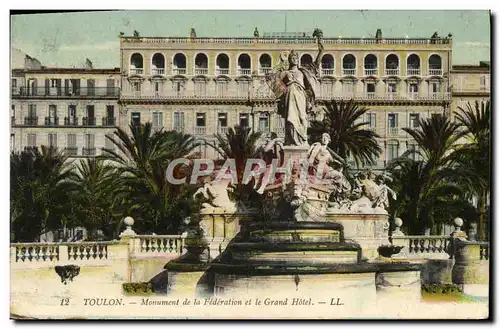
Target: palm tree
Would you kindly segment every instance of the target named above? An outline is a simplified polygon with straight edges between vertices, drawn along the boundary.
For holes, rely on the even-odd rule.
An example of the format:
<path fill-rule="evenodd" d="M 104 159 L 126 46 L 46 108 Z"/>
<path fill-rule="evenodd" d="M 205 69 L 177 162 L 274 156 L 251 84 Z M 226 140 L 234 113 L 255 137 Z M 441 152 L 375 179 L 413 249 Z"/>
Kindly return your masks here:
<path fill-rule="evenodd" d="M 126 197 L 126 191 L 121 184 L 118 171 L 115 167 L 105 163 L 103 159 L 94 159 L 90 158 L 82 161 L 76 164 L 75 173 L 70 177 L 70 182 L 73 183 L 71 196 L 80 224 L 88 230 L 90 239 L 96 239 L 98 230 L 102 231 L 105 238 L 109 240 L 116 238 L 117 226 L 124 216 L 123 201 Z"/>
<path fill-rule="evenodd" d="M 123 130 L 118 128 L 113 137 L 107 137 L 117 147 L 118 151 L 106 150 L 104 159 L 110 160 L 118 166 L 122 182 L 128 191 L 129 197 L 129 211 L 138 217 L 137 227 L 145 231 L 160 233 L 173 232 L 179 227 L 183 218 L 191 213 L 193 204 L 187 195 L 190 187 L 183 185 L 173 185 L 167 179 L 167 168 L 171 161 L 181 157 L 188 157 L 199 143 L 192 136 L 174 131 L 164 131 L 154 132 L 150 122 L 138 125 L 130 124 L 131 136 Z M 182 167 L 175 170 L 174 175 L 180 173 L 189 174 L 189 168 Z"/>
<path fill-rule="evenodd" d="M 238 185 L 242 184 L 245 167 L 248 159 L 260 157 L 258 142 L 261 137 L 261 132 L 252 132 L 251 128 L 244 126 L 235 125 L 233 129 L 231 126 L 225 134 L 218 133 L 215 135 L 216 143 L 208 143 L 209 146 L 213 147 L 224 160 L 229 159 L 234 159 L 237 171 Z"/>
<path fill-rule="evenodd" d="M 464 170 L 474 171 L 476 179 L 469 185 L 471 194 L 477 198 L 477 210 L 479 213 L 479 236 L 481 240 L 486 240 L 487 210 L 491 187 L 491 114 L 489 101 L 480 104 L 476 101 L 473 107 L 469 102 L 465 109 L 459 107 L 456 116 L 457 121 L 464 130 L 464 136 L 466 143 L 458 146 L 455 155 L 459 163 L 459 167 Z"/>
<path fill-rule="evenodd" d="M 454 209 L 468 210 L 467 201 L 464 197 L 465 185 L 474 178 L 469 174 L 461 176 L 454 166 L 455 161 L 454 148 L 456 143 L 463 135 L 458 126 L 443 115 L 435 115 L 430 118 L 419 120 L 417 128 L 403 128 L 416 142 L 418 148 L 409 150 L 401 157 L 389 163 L 387 167 L 393 174 L 398 195 L 398 200 L 391 203 L 393 213 L 397 216 L 403 216 L 409 224 L 413 233 L 420 234 L 423 229 L 433 228 L 436 221 L 448 221 L 452 218 L 442 218 L 452 214 Z M 421 160 L 412 160 L 409 156 L 418 154 Z"/>
<path fill-rule="evenodd" d="M 41 151 L 37 149 L 27 150 L 19 153 L 11 152 L 10 175 L 11 230 L 15 241 L 34 241 L 42 234 L 47 231 L 61 229 L 70 219 L 71 209 L 67 191 L 68 187 L 67 183 L 70 172 L 67 168 L 66 162 L 67 158 L 55 149 L 42 146 Z"/>
<path fill-rule="evenodd" d="M 332 139 L 328 146 L 344 160 L 350 154 L 358 167 L 361 164 L 372 164 L 380 154 L 382 150 L 377 141 L 378 136 L 373 130 L 364 129 L 369 123 L 361 120 L 368 109 L 360 106 L 352 100 L 346 102 L 333 100 L 326 103 L 323 121 L 312 121 L 309 130 L 309 134 L 313 140 L 318 140 L 322 133 L 328 133 Z"/>

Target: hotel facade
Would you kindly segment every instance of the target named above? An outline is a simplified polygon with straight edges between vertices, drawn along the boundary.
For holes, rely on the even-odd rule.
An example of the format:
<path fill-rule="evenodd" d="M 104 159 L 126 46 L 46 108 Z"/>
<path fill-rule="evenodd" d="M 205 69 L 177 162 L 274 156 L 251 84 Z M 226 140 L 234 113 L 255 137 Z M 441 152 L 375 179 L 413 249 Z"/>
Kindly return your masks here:
<path fill-rule="evenodd" d="M 192 29 L 190 37 L 156 37 L 120 36 L 120 69 L 106 70 L 79 70 L 73 71 L 62 69 L 13 71 L 13 75 L 25 74 L 21 83 L 24 89 L 13 88 L 12 100 L 15 149 L 42 144 L 45 138 L 50 143 L 50 134 L 61 132 L 57 139 L 63 143 L 68 134 L 77 134 L 76 143 L 66 143 L 69 148 L 76 144 L 82 155 L 95 155 L 83 150 L 90 148 L 89 131 L 95 134 L 95 154 L 99 154 L 98 148 L 108 146 L 105 135 L 113 132 L 115 125 L 126 129 L 130 123 L 152 122 L 153 129 L 178 130 L 212 142 L 216 133 L 223 133 L 236 124 L 248 126 L 266 136 L 271 132 L 284 136 L 284 120 L 276 112 L 277 106 L 275 98 L 265 80 L 265 75 L 286 61 L 289 51 L 293 49 L 299 53 L 301 66 L 313 62 L 318 54 L 317 40 L 304 34 L 265 35 L 261 38 L 256 30 L 253 37 L 197 37 Z M 316 93 L 316 111 L 310 115 L 310 120 L 321 120 L 325 103 L 331 99 L 342 100 L 353 99 L 369 109 L 363 120 L 369 123 L 368 128 L 376 131 L 383 151 L 375 166 L 378 170 L 410 148 L 416 147 L 410 136 L 400 128 L 415 127 L 418 120 L 439 113 L 451 115 L 460 103 L 454 97 L 469 97 L 458 93 L 455 75 L 466 75 L 469 89 L 481 89 L 481 81 L 488 81 L 488 90 L 484 89 L 480 97 L 489 98 L 489 71 L 482 69 L 480 73 L 488 77 L 476 79 L 470 68 L 455 69 L 452 65 L 452 38 L 383 38 L 380 30 L 375 38 L 323 38 L 324 51 L 321 58 Z M 60 90 L 67 90 L 66 80 L 80 79 L 81 94 L 69 96 Z M 47 118 L 36 120 L 37 126 L 31 125 L 30 104 L 35 104 Z M 71 117 L 70 106 L 76 106 L 81 120 L 76 126 L 66 126 L 66 119 Z M 45 83 L 40 90 L 44 97 L 31 95 L 29 89 L 32 78 Z M 57 117 L 64 117 L 63 129 L 51 125 L 52 105 L 57 106 Z M 216 157 L 213 150 L 207 146 L 200 146 L 201 156 Z M 90 96 L 82 91 L 100 87 L 104 89 Z M 27 134 L 42 134 L 35 143 Z M 94 113 L 93 127 L 88 125 L 92 113 Z M 108 93 L 109 87 L 114 89 L 113 98 Z M 94 102 L 94 112 L 87 110 Z M 114 106 L 114 112 L 108 112 L 109 106 Z M 18 90 L 23 95 L 15 95 L 13 90 Z"/>

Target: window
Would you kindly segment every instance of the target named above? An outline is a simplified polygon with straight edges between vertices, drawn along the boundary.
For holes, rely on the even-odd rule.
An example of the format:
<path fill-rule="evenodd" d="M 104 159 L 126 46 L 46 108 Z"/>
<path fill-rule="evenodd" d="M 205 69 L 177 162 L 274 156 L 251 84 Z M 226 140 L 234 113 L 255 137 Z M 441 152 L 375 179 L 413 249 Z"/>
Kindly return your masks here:
<path fill-rule="evenodd" d="M 135 95 L 140 95 L 141 93 L 141 83 L 136 81 L 137 82 L 133 82 L 131 83 L 132 85 L 132 90 Z"/>
<path fill-rule="evenodd" d="M 387 160 L 390 161 L 396 159 L 398 156 L 398 144 L 394 143 L 390 143 L 387 147 Z"/>
<path fill-rule="evenodd" d="M 268 132 L 269 130 L 269 114 L 267 113 L 261 113 L 259 117 L 259 131 L 264 132 Z"/>
<path fill-rule="evenodd" d="M 57 114 L 57 106 L 55 105 L 49 105 L 49 118 L 52 119 L 56 118 Z"/>
<path fill-rule="evenodd" d="M 352 94 L 354 91 L 354 85 L 353 81 L 344 81 L 342 84 L 343 92 L 348 94 Z"/>
<path fill-rule="evenodd" d="M 29 104 L 28 107 L 28 117 L 32 118 L 36 117 L 36 104 Z"/>
<path fill-rule="evenodd" d="M 221 127 L 227 127 L 228 124 L 227 113 L 218 113 L 218 126 Z"/>
<path fill-rule="evenodd" d="M 114 105 L 107 105 L 106 108 L 106 114 L 107 118 L 114 118 Z"/>
<path fill-rule="evenodd" d="M 409 127 L 412 128 L 416 128 L 418 127 L 418 123 L 420 118 L 420 115 L 415 113 L 411 113 L 410 115 L 409 113 Z"/>
<path fill-rule="evenodd" d="M 375 83 L 368 83 L 367 82 L 366 87 L 367 98 L 372 99 L 376 98 L 375 97 Z"/>
<path fill-rule="evenodd" d="M 15 105 L 11 105 L 11 117 L 14 118 L 15 118 Z"/>
<path fill-rule="evenodd" d="M 243 127 L 249 127 L 249 114 L 247 113 L 240 113 L 239 118 L 239 125 Z"/>
<path fill-rule="evenodd" d="M 152 123 L 153 129 L 157 130 L 161 130 L 159 129 L 163 128 L 163 112 L 162 112 L 157 111 L 153 112 L 153 121 Z"/>
<path fill-rule="evenodd" d="M 408 145 L 407 150 L 408 151 L 412 151 L 408 153 L 409 158 L 410 158 L 414 160 L 420 160 L 420 156 L 416 153 L 418 150 L 419 149 L 417 145 L 412 143 Z"/>
<path fill-rule="evenodd" d="M 430 83 L 430 93 L 439 93 L 440 91 L 440 82 L 436 81 L 434 81 Z"/>
<path fill-rule="evenodd" d="M 28 134 L 27 135 L 27 143 L 28 147 L 36 147 L 36 134 L 30 133 Z"/>
<path fill-rule="evenodd" d="M 184 88 L 184 83 L 183 81 L 175 80 L 172 83 L 172 87 L 174 92 L 177 96 L 181 96 L 183 94 Z"/>
<path fill-rule="evenodd" d="M 91 156 L 95 155 L 95 135 L 93 134 L 85 134 L 85 145 L 83 155 L 86 155 Z"/>
<path fill-rule="evenodd" d="M 11 134 L 10 137 L 10 150 L 13 151 L 14 151 L 15 147 L 15 134 Z"/>
<path fill-rule="evenodd" d="M 48 136 L 48 146 L 52 148 L 57 148 L 57 134 L 55 133 L 49 133 Z"/>
<path fill-rule="evenodd" d="M 196 113 L 196 126 L 199 127 L 205 127 L 206 125 L 206 114 L 204 113 Z"/>
<path fill-rule="evenodd" d="M 239 81 L 238 84 L 238 96 L 241 97 L 248 97 L 250 88 L 250 82 L 248 81 Z"/>
<path fill-rule="evenodd" d="M 132 125 L 140 125 L 141 121 L 140 114 L 140 112 L 131 112 L 131 119 Z"/>
<path fill-rule="evenodd" d="M 395 82 L 391 82 L 387 84 L 387 92 L 390 93 L 396 93 L 397 91 L 397 84 Z"/>
<path fill-rule="evenodd" d="M 223 80 L 216 82 L 217 95 L 223 97 L 221 96 L 225 96 L 227 94 L 228 86 L 228 82 L 224 80 Z"/>
<path fill-rule="evenodd" d="M 88 95 L 95 95 L 95 80 L 93 79 L 88 79 L 87 82 Z"/>
<path fill-rule="evenodd" d="M 398 121 L 397 114 L 395 113 L 392 113 L 388 114 L 388 127 L 391 128 L 397 128 L 398 124 L 397 119 Z"/>
<path fill-rule="evenodd" d="M 50 82 L 50 87 L 53 88 L 57 88 L 57 79 L 51 79 Z"/>
<path fill-rule="evenodd" d="M 76 134 L 67 134 L 67 143 L 66 154 L 70 156 L 74 156 L 77 155 L 76 136 Z"/>
<path fill-rule="evenodd" d="M 370 129 L 376 128 L 376 113 L 367 113 L 367 116 L 368 128 L 372 128 Z"/>
<path fill-rule="evenodd" d="M 321 83 L 322 93 L 323 97 L 331 98 L 334 94 L 334 85 L 332 81 L 325 81 Z"/>
<path fill-rule="evenodd" d="M 11 85 L 12 89 L 16 89 L 17 87 L 17 79 L 11 79 Z"/>
<path fill-rule="evenodd" d="M 184 112 L 174 112 L 173 129 L 179 131 L 183 131 L 184 127 Z"/>
<path fill-rule="evenodd" d="M 156 95 L 159 95 L 161 91 L 161 83 L 159 82 L 154 82 L 153 85 L 153 89 Z"/>
<path fill-rule="evenodd" d="M 412 93 L 418 93 L 418 83 L 410 83 L 409 86 L 409 92 Z"/>
<path fill-rule="evenodd" d="M 89 118 L 94 118 L 95 116 L 95 106 L 93 105 L 87 105 L 86 108 L 86 117 Z"/>
<path fill-rule="evenodd" d="M 205 96 L 206 94 L 206 89 L 207 83 L 204 81 L 195 81 L 195 95 L 198 96 Z"/>

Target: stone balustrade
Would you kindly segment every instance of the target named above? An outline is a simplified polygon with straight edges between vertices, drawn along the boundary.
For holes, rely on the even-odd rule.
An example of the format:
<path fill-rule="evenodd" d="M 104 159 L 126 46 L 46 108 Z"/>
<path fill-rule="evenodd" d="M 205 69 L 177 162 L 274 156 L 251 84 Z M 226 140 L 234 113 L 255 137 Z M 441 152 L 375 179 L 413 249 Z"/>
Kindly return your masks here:
<path fill-rule="evenodd" d="M 135 239 L 139 239 L 138 250 L 137 249 L 134 251 L 144 254 L 174 254 L 179 255 L 183 253 L 184 246 L 184 238 L 180 236 L 176 235 L 138 235 L 133 238 Z"/>
<path fill-rule="evenodd" d="M 427 236 L 421 235 L 414 235 L 410 236 L 395 236 L 391 238 L 392 244 L 398 246 L 404 246 L 400 254 L 404 255 L 409 258 L 420 258 L 443 259 L 449 258 L 447 252 L 450 241 L 450 237 L 446 235 Z"/>

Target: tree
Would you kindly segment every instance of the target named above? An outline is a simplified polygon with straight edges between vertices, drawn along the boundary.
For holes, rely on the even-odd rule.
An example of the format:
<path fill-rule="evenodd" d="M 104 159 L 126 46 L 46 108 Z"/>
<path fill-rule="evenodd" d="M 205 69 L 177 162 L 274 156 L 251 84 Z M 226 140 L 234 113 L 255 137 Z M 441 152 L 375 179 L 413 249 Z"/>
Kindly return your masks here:
<path fill-rule="evenodd" d="M 121 182 L 118 170 L 101 159 L 88 158 L 77 163 L 74 172 L 69 179 L 72 184 L 71 198 L 77 215 L 79 225 L 87 229 L 89 235 L 89 239 L 93 240 L 97 239 L 97 232 L 101 230 L 105 239 L 110 240 L 117 238 L 117 227 L 123 217 L 123 200 L 126 199 L 126 191 Z"/>
<path fill-rule="evenodd" d="M 118 168 L 122 182 L 128 192 L 128 211 L 138 219 L 136 227 L 144 232 L 167 233 L 176 232 L 185 216 L 192 213 L 193 203 L 189 195 L 191 187 L 186 185 L 173 185 L 167 179 L 167 169 L 170 162 L 178 158 L 189 156 L 198 144 L 192 136 L 174 131 L 165 131 L 153 132 L 150 122 L 138 125 L 130 124 L 131 136 L 119 127 L 112 137 L 108 137 L 118 150 L 105 150 L 104 159 L 111 160 Z M 186 166 L 178 166 L 173 175 L 189 175 L 190 168 Z"/>
<path fill-rule="evenodd" d="M 38 239 L 40 235 L 47 231 L 59 229 L 71 220 L 71 212 L 68 194 L 68 185 L 67 181 L 70 174 L 66 164 L 66 157 L 55 149 L 42 146 L 41 151 L 37 149 L 26 150 L 18 153 L 12 152 L 10 164 L 10 198 L 12 241 L 32 242 Z"/>
<path fill-rule="evenodd" d="M 479 236 L 481 240 L 485 240 L 487 231 L 486 228 L 488 215 L 487 211 L 489 202 L 491 186 L 491 120 L 490 101 L 480 104 L 476 101 L 473 107 L 469 102 L 465 108 L 458 107 L 456 118 L 464 132 L 465 144 L 460 144 L 457 148 L 455 155 L 461 169 L 463 170 L 472 169 L 475 174 L 472 184 L 468 185 L 470 194 L 477 198 L 477 210 L 479 214 Z"/>
<path fill-rule="evenodd" d="M 314 141 L 319 140 L 322 133 L 328 133 L 332 139 L 329 144 L 329 148 L 345 160 L 350 154 L 358 167 L 361 164 L 370 164 L 374 163 L 382 151 L 376 139 L 379 137 L 373 130 L 364 129 L 369 123 L 361 120 L 368 109 L 360 106 L 352 100 L 346 102 L 333 100 L 326 103 L 323 120 L 319 121 L 312 121 L 309 130 L 309 134 Z"/>
<path fill-rule="evenodd" d="M 470 182 L 473 178 L 470 173 L 461 177 L 464 172 L 456 171 L 455 164 L 454 146 L 463 134 L 459 129 L 458 124 L 452 122 L 444 116 L 439 114 L 426 119 L 419 120 L 417 128 L 403 128 L 416 142 L 417 148 L 408 150 L 404 155 L 388 164 L 387 169 L 391 171 L 395 179 L 395 188 L 398 194 L 398 200 L 391 202 L 391 210 L 395 216 L 402 216 L 408 224 L 412 233 L 421 234 L 424 229 L 432 228 L 436 222 L 450 221 L 450 217 L 456 210 L 469 211 L 468 200 L 464 197 L 465 183 Z M 411 159 L 412 154 L 417 156 L 422 160 L 415 160 Z"/>

